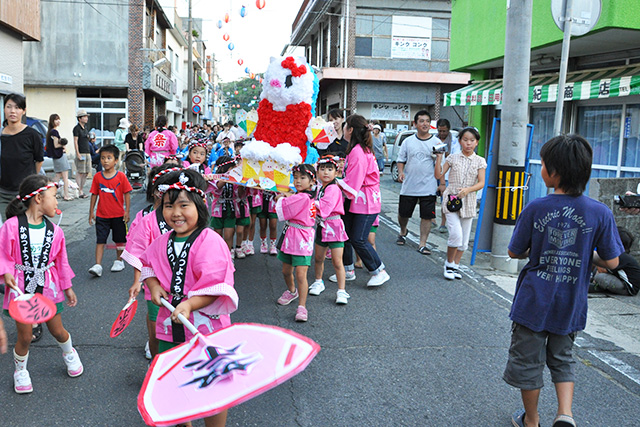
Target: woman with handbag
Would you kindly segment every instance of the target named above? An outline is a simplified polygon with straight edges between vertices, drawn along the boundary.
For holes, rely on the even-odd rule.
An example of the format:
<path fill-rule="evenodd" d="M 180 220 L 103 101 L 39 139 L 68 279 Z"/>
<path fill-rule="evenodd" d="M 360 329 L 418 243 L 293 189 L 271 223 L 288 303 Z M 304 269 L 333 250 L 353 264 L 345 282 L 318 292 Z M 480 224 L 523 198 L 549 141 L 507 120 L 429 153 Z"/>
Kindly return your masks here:
<path fill-rule="evenodd" d="M 48 131 L 46 137 L 46 150 L 47 156 L 53 159 L 54 172 L 56 173 L 56 182 L 58 182 L 61 177 L 63 181 L 63 187 L 64 201 L 70 201 L 74 199 L 69 194 L 68 172 L 70 167 L 65 150 L 65 140 L 61 139 L 60 135 L 57 129 L 60 125 L 61 120 L 58 114 L 51 114 L 49 118 Z"/>
<path fill-rule="evenodd" d="M 449 234 L 447 245 L 447 259 L 444 266 L 444 277 L 449 280 L 462 278 L 459 269 L 460 260 L 468 245 L 473 220 L 476 216 L 476 192 L 484 187 L 487 164 L 484 158 L 474 153 L 481 135 L 474 127 L 469 127 L 460 131 L 458 138 L 462 151 L 451 155 L 445 159 L 444 168 L 442 166 L 442 153 L 438 153 L 435 164 L 435 179 L 442 179 L 449 170 L 449 184 L 442 195 L 442 212 L 446 217 L 446 224 Z"/>

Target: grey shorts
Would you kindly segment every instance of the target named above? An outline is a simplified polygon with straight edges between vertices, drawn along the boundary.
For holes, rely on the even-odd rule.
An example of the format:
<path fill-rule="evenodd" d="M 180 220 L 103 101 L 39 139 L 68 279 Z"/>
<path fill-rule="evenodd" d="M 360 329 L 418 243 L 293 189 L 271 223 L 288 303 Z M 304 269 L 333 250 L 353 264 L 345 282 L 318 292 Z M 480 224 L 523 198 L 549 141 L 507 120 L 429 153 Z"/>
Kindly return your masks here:
<path fill-rule="evenodd" d="M 556 335 L 545 331 L 535 332 L 517 323 L 512 324 L 512 336 L 507 365 L 503 375 L 504 381 L 517 388 L 524 390 L 536 390 L 543 387 L 543 372 L 545 364 L 549 368 L 553 383 L 570 382 L 575 382 L 574 367 L 575 362 L 572 351 L 576 333 L 572 333 L 568 335 Z"/>
<path fill-rule="evenodd" d="M 84 157 L 83 158 L 88 160 L 79 160 L 78 156 L 77 155 L 74 161 L 76 168 L 77 173 L 84 174 L 89 174 L 91 171 L 91 155 L 87 153 L 82 153 L 79 155 Z"/>

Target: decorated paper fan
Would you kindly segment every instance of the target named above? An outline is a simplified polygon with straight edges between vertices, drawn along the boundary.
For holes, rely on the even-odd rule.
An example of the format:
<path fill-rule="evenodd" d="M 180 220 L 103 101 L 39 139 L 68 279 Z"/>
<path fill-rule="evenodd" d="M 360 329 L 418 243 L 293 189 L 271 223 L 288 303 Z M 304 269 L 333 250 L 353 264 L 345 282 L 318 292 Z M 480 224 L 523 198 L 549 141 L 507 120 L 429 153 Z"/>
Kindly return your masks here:
<path fill-rule="evenodd" d="M 235 119 L 238 126 L 248 133 L 247 130 L 246 119 L 247 121 L 247 112 L 241 109 L 236 111 Z"/>
<path fill-rule="evenodd" d="M 258 120 L 258 115 L 257 110 L 253 109 L 247 113 L 246 118 L 246 127 L 245 131 L 246 131 L 249 138 L 252 137 L 254 131 L 256 127 Z"/>

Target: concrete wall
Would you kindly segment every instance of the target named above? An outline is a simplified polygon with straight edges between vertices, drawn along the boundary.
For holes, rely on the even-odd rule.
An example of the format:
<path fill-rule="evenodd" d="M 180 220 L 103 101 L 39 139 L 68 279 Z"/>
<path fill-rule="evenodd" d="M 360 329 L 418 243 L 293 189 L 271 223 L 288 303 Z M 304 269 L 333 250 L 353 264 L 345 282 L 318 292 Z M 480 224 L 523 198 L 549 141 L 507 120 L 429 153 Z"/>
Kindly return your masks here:
<path fill-rule="evenodd" d="M 91 6 L 70 2 L 42 2 L 42 15 L 41 42 L 26 42 L 24 48 L 24 62 L 29 65 L 25 68 L 25 84 L 37 86 L 69 86 L 128 87 L 128 6 L 126 2 L 119 6 L 112 2 L 102 5 L 100 1 L 93 1 Z"/>
<path fill-rule="evenodd" d="M 640 263 L 640 215 L 630 215 L 620 211 L 619 206 L 613 204 L 613 197 L 616 195 L 624 195 L 626 191 L 630 191 L 635 192 L 640 181 L 640 178 L 591 178 L 589 186 L 589 197 L 600 201 L 612 209 L 617 225 L 625 228 L 633 234 L 635 238 L 635 242 L 632 248 L 632 254 Z"/>
<path fill-rule="evenodd" d="M 66 138 L 70 141 L 66 148 L 69 158 L 75 157 L 75 148 L 73 142 L 73 129 L 77 123 L 76 114 L 76 89 L 27 87 L 25 93 L 27 100 L 27 116 L 34 117 L 40 119 L 48 120 L 50 115 L 55 113 L 59 115 L 61 119 L 61 124 L 59 128 L 59 132 L 62 138 Z"/>
<path fill-rule="evenodd" d="M 0 93 L 6 94 L 15 92 L 20 93 L 24 93 L 23 84 L 23 55 L 22 57 L 23 46 L 22 37 L 16 33 L 5 28 L 4 26 L 0 25 L 0 52 L 2 52 L 2 60 L 0 60 L 0 74 L 4 74 L 10 77 L 11 83 L 0 81 Z"/>

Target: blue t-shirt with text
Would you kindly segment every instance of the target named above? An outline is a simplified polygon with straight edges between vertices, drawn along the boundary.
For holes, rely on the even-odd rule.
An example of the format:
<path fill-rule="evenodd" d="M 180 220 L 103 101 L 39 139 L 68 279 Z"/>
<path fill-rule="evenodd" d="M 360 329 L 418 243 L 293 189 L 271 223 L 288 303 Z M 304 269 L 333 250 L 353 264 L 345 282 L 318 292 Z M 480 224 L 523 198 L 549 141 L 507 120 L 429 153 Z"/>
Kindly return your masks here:
<path fill-rule="evenodd" d="M 585 196 L 572 196 L 560 194 L 553 194 L 531 201 L 521 213 L 517 221 L 508 249 L 515 254 L 523 254 L 530 248 L 529 261 L 519 275 L 510 314 L 511 320 L 536 332 L 545 331 L 560 335 L 566 335 L 584 329 L 586 325 L 588 284 L 594 248 L 603 260 L 609 260 L 617 257 L 624 252 L 611 210 L 603 204 Z"/>

